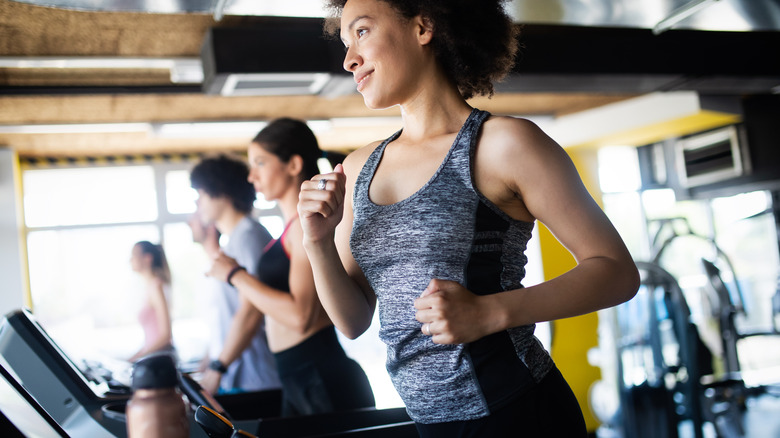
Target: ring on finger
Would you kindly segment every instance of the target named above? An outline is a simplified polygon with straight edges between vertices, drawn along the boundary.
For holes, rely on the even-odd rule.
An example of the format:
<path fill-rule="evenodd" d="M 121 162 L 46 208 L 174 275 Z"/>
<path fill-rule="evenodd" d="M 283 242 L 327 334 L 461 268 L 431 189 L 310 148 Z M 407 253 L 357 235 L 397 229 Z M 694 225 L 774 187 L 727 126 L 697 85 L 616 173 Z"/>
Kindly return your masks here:
<path fill-rule="evenodd" d="M 327 186 L 327 182 L 328 180 L 324 178 L 323 178 L 319 180 L 317 187 L 318 190 L 325 190 Z"/>
<path fill-rule="evenodd" d="M 422 331 L 426 336 L 430 336 L 431 334 L 430 327 L 430 323 L 425 323 L 422 327 Z"/>

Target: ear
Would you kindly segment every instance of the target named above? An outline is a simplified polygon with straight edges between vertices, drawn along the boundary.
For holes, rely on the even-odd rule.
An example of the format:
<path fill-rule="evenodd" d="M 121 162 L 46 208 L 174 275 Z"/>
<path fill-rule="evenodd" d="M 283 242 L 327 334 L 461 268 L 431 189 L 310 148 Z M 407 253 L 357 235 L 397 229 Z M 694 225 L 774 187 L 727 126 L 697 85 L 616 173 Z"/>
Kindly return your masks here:
<path fill-rule="evenodd" d="M 287 163 L 288 171 L 292 176 L 299 176 L 303 171 L 303 159 L 300 155 L 294 154 Z"/>
<path fill-rule="evenodd" d="M 422 45 L 427 45 L 432 41 L 434 29 L 434 24 L 432 20 L 428 17 L 420 15 L 414 18 L 415 22 L 415 26 L 417 37 L 418 42 Z"/>

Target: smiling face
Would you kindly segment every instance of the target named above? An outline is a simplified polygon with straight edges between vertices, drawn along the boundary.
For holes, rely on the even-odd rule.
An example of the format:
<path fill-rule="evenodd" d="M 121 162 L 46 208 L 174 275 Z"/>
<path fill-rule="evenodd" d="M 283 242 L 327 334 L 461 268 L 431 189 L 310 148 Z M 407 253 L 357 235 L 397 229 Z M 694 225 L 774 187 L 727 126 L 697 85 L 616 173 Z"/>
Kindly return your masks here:
<path fill-rule="evenodd" d="M 266 200 L 278 200 L 288 191 L 292 188 L 300 185 L 295 171 L 292 167 L 292 162 L 297 156 L 293 157 L 290 162 L 286 163 L 281 160 L 278 156 L 268 151 L 259 144 L 252 142 L 247 151 L 250 169 L 248 181 L 253 184 L 256 192 L 262 193 Z"/>
<path fill-rule="evenodd" d="M 344 7 L 341 19 L 341 38 L 347 49 L 344 61 L 344 68 L 353 74 L 359 91 L 368 107 L 374 109 L 386 108 L 398 104 L 402 104 L 414 96 L 419 86 L 421 77 L 420 66 L 425 64 L 425 56 L 432 56 L 424 47 L 430 40 L 430 29 L 425 29 L 421 18 L 405 19 L 386 2 L 378 0 L 349 0 Z"/>

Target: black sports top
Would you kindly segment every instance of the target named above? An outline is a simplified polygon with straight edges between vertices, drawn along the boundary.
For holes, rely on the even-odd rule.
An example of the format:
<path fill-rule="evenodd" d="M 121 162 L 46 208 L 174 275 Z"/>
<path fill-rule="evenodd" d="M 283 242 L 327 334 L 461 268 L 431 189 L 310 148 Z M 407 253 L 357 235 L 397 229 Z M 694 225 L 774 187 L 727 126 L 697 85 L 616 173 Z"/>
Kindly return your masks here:
<path fill-rule="evenodd" d="M 272 288 L 288 292 L 290 291 L 289 284 L 290 261 L 289 256 L 285 250 L 283 243 L 287 232 L 290 226 L 297 218 L 293 218 L 286 226 L 281 236 L 277 239 L 271 241 L 266 247 L 259 261 L 257 272 L 258 279 Z"/>

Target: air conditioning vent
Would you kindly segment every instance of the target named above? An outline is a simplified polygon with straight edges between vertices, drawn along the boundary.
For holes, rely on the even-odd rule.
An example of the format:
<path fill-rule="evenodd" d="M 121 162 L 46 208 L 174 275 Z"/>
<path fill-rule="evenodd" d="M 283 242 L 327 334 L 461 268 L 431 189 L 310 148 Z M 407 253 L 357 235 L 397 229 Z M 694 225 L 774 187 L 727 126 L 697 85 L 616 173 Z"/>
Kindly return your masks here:
<path fill-rule="evenodd" d="M 743 146 L 739 139 L 738 131 L 736 126 L 732 126 L 678 140 L 676 144 L 680 182 L 685 187 L 691 187 L 703 185 L 741 176 L 745 174 L 745 160 L 746 154 L 743 153 Z"/>
<path fill-rule="evenodd" d="M 234 74 L 228 75 L 219 94 L 229 96 L 286 95 L 306 95 L 319 93 L 332 76 L 327 73 L 301 73 L 279 74 L 267 74 L 258 73 L 254 74 Z"/>
<path fill-rule="evenodd" d="M 283 17 L 264 17 L 250 27 L 217 27 L 209 29 L 201 48 L 201 60 L 203 68 L 203 91 L 208 94 L 219 94 L 225 96 L 294 95 L 323 95 L 329 97 L 356 93 L 353 77 L 343 69 L 344 47 L 340 40 L 324 37 L 322 27 L 322 19 Z"/>

